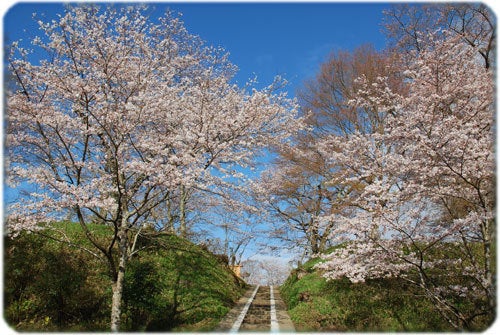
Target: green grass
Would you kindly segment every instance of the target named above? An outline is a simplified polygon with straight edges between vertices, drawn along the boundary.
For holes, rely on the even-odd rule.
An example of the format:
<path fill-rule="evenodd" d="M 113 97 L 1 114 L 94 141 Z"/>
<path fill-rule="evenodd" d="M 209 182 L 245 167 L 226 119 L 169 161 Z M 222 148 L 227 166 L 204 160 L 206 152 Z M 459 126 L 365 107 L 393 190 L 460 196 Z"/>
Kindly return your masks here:
<path fill-rule="evenodd" d="M 440 331 L 453 331 L 452 327 L 440 313 L 434 303 L 425 296 L 425 292 L 401 278 L 386 278 L 372 279 L 362 283 L 352 283 L 346 278 L 328 281 L 321 276 L 321 272 L 313 267 L 322 260 L 313 258 L 293 271 L 281 288 L 281 294 L 288 307 L 290 316 L 298 331 L 368 331 L 372 332 L 385 331 L 410 331 L 417 332 Z M 478 296 L 476 300 L 450 293 L 444 297 L 469 322 L 461 324 L 465 331 L 483 331 L 492 325 L 496 311 L 491 312 L 486 297 Z M 433 283 L 443 287 L 457 285 L 469 287 L 476 284 L 472 278 L 463 275 L 460 267 L 454 267 L 452 262 L 448 267 L 441 266 L 427 269 L 427 275 L 432 276 Z M 456 243 L 446 242 L 429 249 L 426 255 L 426 261 L 460 258 L 459 249 Z M 470 250 L 478 260 L 482 259 L 481 244 L 470 244 Z M 413 271 L 409 271 L 404 275 L 417 281 L 419 274 Z M 493 272 L 496 273 L 496 263 L 492 262 Z M 492 254 L 496 255 L 496 246 L 492 246 Z M 340 245 L 328 251 L 344 247 Z M 469 265 L 463 261 L 462 265 Z"/>
<path fill-rule="evenodd" d="M 298 331 L 356 331 L 360 332 L 397 331 L 451 331 L 449 325 L 437 314 L 430 303 L 423 299 L 416 299 L 411 287 L 406 286 L 396 279 L 386 279 L 372 280 L 365 283 L 353 284 L 346 279 L 327 281 L 312 267 L 320 260 L 314 259 L 295 270 L 283 285 L 280 292 L 288 307 L 290 316 Z"/>
<path fill-rule="evenodd" d="M 109 329 L 109 320 L 111 296 L 111 283 L 104 263 L 87 253 L 37 234 L 22 234 L 14 239 L 4 238 L 4 317 L 13 329 L 20 331 L 105 331 Z M 122 331 L 204 331 L 214 329 L 220 320 L 229 310 L 245 289 L 245 284 L 236 278 L 227 266 L 211 253 L 188 241 L 172 235 L 165 235 L 155 239 L 138 241 L 147 248 L 131 259 L 127 267 L 123 300 Z M 52 236 L 62 236 L 61 231 L 72 240 L 91 248 L 79 225 L 67 222 L 57 224 L 60 233 L 51 232 Z M 89 226 L 98 239 L 107 239 L 109 227 L 103 226 Z"/>

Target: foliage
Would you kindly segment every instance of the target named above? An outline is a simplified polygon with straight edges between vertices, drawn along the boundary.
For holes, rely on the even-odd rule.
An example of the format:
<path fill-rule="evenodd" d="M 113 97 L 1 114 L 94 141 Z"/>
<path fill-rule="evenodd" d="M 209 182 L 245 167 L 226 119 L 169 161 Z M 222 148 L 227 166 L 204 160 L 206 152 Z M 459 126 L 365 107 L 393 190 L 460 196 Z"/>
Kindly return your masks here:
<path fill-rule="evenodd" d="M 371 332 L 386 331 L 451 331 L 449 324 L 436 314 L 432 303 L 424 298 L 416 298 L 414 288 L 394 278 L 370 280 L 363 283 L 352 283 L 346 278 L 327 281 L 320 271 L 315 270 L 314 266 L 320 259 L 312 259 L 295 270 L 280 289 L 280 293 L 288 307 L 288 311 L 298 331 L 367 331 Z"/>
<path fill-rule="evenodd" d="M 248 259 L 241 263 L 241 276 L 245 281 L 247 283 L 251 285 L 263 285 L 280 286 L 286 279 L 290 272 L 290 266 L 278 258 L 265 258 L 263 259 Z"/>
<path fill-rule="evenodd" d="M 361 78 L 357 97 L 351 100 L 352 107 L 376 110 L 385 120 L 375 132 L 367 133 L 353 132 L 348 139 L 332 134 L 322 144 L 324 152 L 329 152 L 332 160 L 343 167 L 342 172 L 332 179 L 332 183 L 346 186 L 356 185 L 357 191 L 348 195 L 352 210 L 349 214 L 335 217 L 339 225 L 332 239 L 338 241 L 354 240 L 346 249 L 340 249 L 330 255 L 320 267 L 325 270 L 325 276 L 331 278 L 346 276 L 356 283 L 371 278 L 404 276 L 405 271 L 418 271 L 421 275 L 415 279 L 409 279 L 434 301 L 441 314 L 455 329 L 475 329 L 485 315 L 492 320 L 495 306 L 492 260 L 492 251 L 494 223 L 494 180 L 493 121 L 494 101 L 492 73 L 479 62 L 477 56 L 478 51 L 462 41 L 461 37 L 444 32 L 429 37 L 425 46 L 407 67 L 402 65 L 408 87 L 407 95 L 392 91 L 387 78 L 380 77 L 374 83 Z M 429 256 L 447 244 L 443 242 L 454 242 L 454 257 L 436 260 Z M 466 297 L 478 307 L 475 311 L 462 307 L 461 297 Z M 457 284 L 454 277 L 457 272 L 470 279 Z M 436 268 L 447 270 L 436 274 Z"/>
<path fill-rule="evenodd" d="M 260 181 L 254 184 L 255 196 L 275 218 L 272 223 L 271 237 L 278 239 L 288 246 L 301 252 L 306 259 L 315 254 L 323 252 L 332 245 L 330 235 L 334 234 L 338 223 L 329 217 L 344 212 L 348 202 L 344 200 L 347 190 L 343 185 L 330 182 L 339 172 L 339 166 L 332 162 L 330 153 L 319 149 L 317 143 L 332 133 L 346 137 L 356 129 L 361 132 L 369 132 L 382 122 L 378 113 L 367 110 L 351 108 L 345 101 L 354 97 L 358 89 L 356 78 L 362 75 L 372 81 L 379 76 L 397 77 L 391 65 L 395 61 L 385 53 L 377 51 L 369 45 L 363 45 L 351 52 L 341 51 L 332 52 L 326 61 L 322 64 L 315 78 L 306 82 L 298 94 L 302 113 L 308 127 L 306 131 L 299 132 L 288 146 L 281 146 L 276 149 L 278 155 L 271 168 L 262 175 Z"/>
<path fill-rule="evenodd" d="M 309 254 L 324 252 L 322 261 L 296 275 L 305 286 L 298 296 L 296 320 L 308 308 L 314 311 L 315 328 L 367 329 L 422 329 L 419 324 L 409 324 L 404 316 L 384 307 L 387 301 L 397 306 L 412 298 L 393 293 L 399 290 L 426 298 L 414 302 L 424 314 L 434 308 L 450 326 L 436 322 L 436 329 L 480 330 L 493 321 L 496 309 L 495 276 L 495 190 L 494 123 L 495 19 L 483 4 L 451 4 L 440 6 L 397 6 L 387 13 L 386 31 L 398 42 L 382 53 L 365 46 L 350 53 L 337 52 L 323 65 L 316 79 L 307 84 L 302 105 L 308 128 L 296 116 L 295 102 L 274 91 L 274 84 L 263 90 L 244 90 L 230 83 L 235 70 L 224 51 L 205 46 L 200 39 L 187 33 L 180 20 L 168 13 L 156 23 L 150 22 L 143 7 L 100 8 L 93 6 L 72 6 L 57 20 L 39 25 L 45 35 L 32 40 L 32 46 L 47 56 L 38 62 L 18 41 L 11 46 L 7 59 L 18 86 L 7 93 L 7 138 L 9 181 L 28 187 L 29 193 L 8 209 L 7 231 L 14 236 L 25 231 L 35 231 L 68 244 L 61 259 L 48 253 L 33 274 L 17 273 L 19 282 L 11 294 L 12 318 L 56 325 L 73 305 L 64 298 L 76 288 L 57 278 L 50 278 L 43 301 L 55 312 L 45 316 L 37 311 L 42 301 L 25 289 L 30 275 L 59 270 L 63 278 L 74 274 L 65 270 L 74 264 L 94 264 L 80 253 L 102 260 L 112 289 L 111 330 L 118 330 L 122 316 L 128 329 L 171 329 L 183 324 L 183 318 L 201 322 L 198 305 L 188 303 L 183 299 L 199 289 L 188 275 L 203 279 L 187 249 L 169 249 L 174 240 L 161 235 L 173 229 L 176 219 L 184 236 L 195 193 L 226 194 L 224 205 L 214 203 L 214 208 L 233 208 L 236 202 L 226 190 L 244 190 L 243 176 L 235 170 L 250 166 L 255 152 L 270 146 L 280 154 L 275 168 L 263 174 L 261 183 L 254 183 L 255 194 L 269 212 L 282 220 L 272 234 Z M 338 306 L 352 306 L 340 295 L 310 300 L 310 296 L 329 289 L 329 285 L 343 287 L 365 306 L 339 311 Z M 216 293 L 201 292 L 190 300 L 206 301 L 215 317 L 223 313 L 225 307 L 212 303 Z M 71 232 L 54 223 L 64 216 L 79 221 L 78 239 Z M 78 266 L 74 283 L 87 282 L 85 266 Z M 137 252 L 147 250 L 167 259 L 167 263 Z M 319 282 L 314 268 L 330 282 Z M 75 312 L 71 317 L 78 321 L 82 312 Z M 341 305 L 329 305 L 332 299 Z"/>
<path fill-rule="evenodd" d="M 49 22 L 39 21 L 40 35 L 31 39 L 29 49 L 19 40 L 10 45 L 7 57 L 10 71 L 17 80 L 16 88 L 6 93 L 7 123 L 6 146 L 8 157 L 8 181 L 20 192 L 26 184 L 28 192 L 8 208 L 7 231 L 13 235 L 25 230 L 32 231 L 51 227 L 51 223 L 67 218 L 78 221 L 96 256 L 107 261 L 108 272 L 112 280 L 111 330 L 118 331 L 125 274 L 128 262 L 138 251 L 136 241 L 142 235 L 171 229 L 173 217 L 179 216 L 181 234 L 187 234 L 186 206 L 192 189 L 212 191 L 242 178 L 234 171 L 251 163 L 256 153 L 266 146 L 283 142 L 298 128 L 295 102 L 275 90 L 276 85 L 272 84 L 261 90 L 253 89 L 251 82 L 245 90 L 232 83 L 235 70 L 225 51 L 205 45 L 199 37 L 189 34 L 180 19 L 170 12 L 155 20 L 151 19 L 145 6 L 100 6 L 81 4 L 67 7 L 57 20 Z M 96 223 L 109 227 L 107 236 L 98 239 L 88 227 Z M 155 220 L 160 206 L 178 206 L 163 220 Z"/>
<path fill-rule="evenodd" d="M 86 330 L 103 330 L 107 329 L 110 291 L 106 289 L 109 280 L 101 263 L 97 262 L 91 255 L 81 252 L 76 252 L 66 245 L 55 242 L 36 234 L 23 233 L 14 239 L 4 238 L 4 308 L 5 318 L 12 327 L 18 330 L 30 331 L 47 330 L 51 331 L 62 330 L 79 331 Z"/>
<path fill-rule="evenodd" d="M 103 331 L 109 328 L 108 313 L 111 295 L 106 267 L 94 256 L 37 234 L 23 233 L 13 239 L 5 238 L 5 255 L 4 306 L 6 320 L 15 330 L 32 331 Z M 167 235 L 156 241 L 146 240 L 140 242 L 143 246 L 148 245 L 148 249 L 139 257 L 132 260 L 127 274 L 124 295 L 123 328 L 130 331 L 159 330 L 189 330 L 196 331 L 213 329 L 241 294 L 244 286 L 217 257 L 181 238 Z M 79 225 L 67 222 L 59 224 L 74 241 L 81 232 Z M 79 237 L 84 244 L 86 237 Z"/>
<path fill-rule="evenodd" d="M 495 283 L 495 191 L 494 114 L 495 108 L 494 85 L 495 21 L 493 13 L 481 4 L 448 4 L 432 6 L 396 6 L 387 12 L 386 28 L 396 43 L 389 49 L 377 53 L 370 47 L 359 48 L 351 52 L 335 52 L 321 67 L 316 77 L 305 85 L 301 103 L 302 111 L 310 128 L 297 135 L 288 150 L 281 150 L 276 166 L 264 174 L 257 191 L 292 229 L 305 228 L 302 237 L 314 236 L 318 247 L 307 245 L 324 259 L 317 267 L 325 278 L 335 280 L 346 277 L 353 283 L 396 277 L 412 284 L 414 294 L 425 296 L 433 302 L 437 312 L 456 330 L 477 330 L 494 319 L 496 307 Z M 285 229 L 279 226 L 278 235 L 288 237 Z M 345 245 L 326 253 L 327 246 Z M 305 240 L 294 236 L 291 242 Z"/>

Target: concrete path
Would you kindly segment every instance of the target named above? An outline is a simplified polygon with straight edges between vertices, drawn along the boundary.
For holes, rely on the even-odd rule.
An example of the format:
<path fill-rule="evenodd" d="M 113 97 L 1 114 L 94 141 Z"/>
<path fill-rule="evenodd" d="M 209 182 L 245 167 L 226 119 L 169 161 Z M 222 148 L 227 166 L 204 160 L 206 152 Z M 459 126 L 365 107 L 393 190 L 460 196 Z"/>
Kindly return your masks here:
<path fill-rule="evenodd" d="M 280 296 L 278 288 L 265 286 L 259 287 L 254 286 L 249 289 L 230 311 L 217 327 L 216 332 L 248 332 L 252 331 L 278 333 L 290 333 L 295 331 L 293 324 L 286 310 L 286 306 Z"/>
<path fill-rule="evenodd" d="M 275 287 L 274 293 L 276 308 L 277 318 L 279 326 L 279 332 L 295 332 L 295 328 L 292 321 L 289 316 L 287 312 L 286 306 L 281 297 L 279 293 L 279 289 Z"/>

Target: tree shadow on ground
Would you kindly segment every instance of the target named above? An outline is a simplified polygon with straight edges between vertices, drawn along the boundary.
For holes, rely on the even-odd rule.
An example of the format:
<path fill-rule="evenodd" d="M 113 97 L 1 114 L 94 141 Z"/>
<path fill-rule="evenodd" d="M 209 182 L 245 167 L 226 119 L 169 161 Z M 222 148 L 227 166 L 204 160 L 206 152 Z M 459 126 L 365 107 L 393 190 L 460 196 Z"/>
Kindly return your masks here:
<path fill-rule="evenodd" d="M 244 283 L 232 274 L 227 265 L 218 258 L 197 246 L 174 237 L 170 237 L 155 242 L 155 249 L 131 262 L 126 280 L 124 299 L 127 310 L 125 322 L 130 330 L 160 331 L 183 330 L 209 330 L 213 328 L 232 306 L 235 300 L 241 293 Z"/>

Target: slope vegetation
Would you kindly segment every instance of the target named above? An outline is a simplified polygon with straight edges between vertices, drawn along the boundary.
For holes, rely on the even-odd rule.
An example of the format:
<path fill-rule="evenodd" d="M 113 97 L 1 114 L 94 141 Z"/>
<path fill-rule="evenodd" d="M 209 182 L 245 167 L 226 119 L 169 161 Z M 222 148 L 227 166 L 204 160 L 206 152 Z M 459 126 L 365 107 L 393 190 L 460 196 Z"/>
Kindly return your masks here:
<path fill-rule="evenodd" d="M 281 295 L 288 307 L 290 316 L 298 331 L 369 331 L 373 332 L 384 331 L 451 331 L 450 327 L 435 311 L 430 303 L 423 299 L 417 299 L 411 287 L 406 285 L 395 279 L 380 279 L 354 284 L 346 279 L 327 281 L 313 267 L 320 260 L 312 259 L 292 272 L 290 276 L 280 289 Z"/>
<path fill-rule="evenodd" d="M 24 331 L 85 331 L 108 330 L 111 295 L 108 275 L 102 261 L 87 253 L 36 234 L 22 234 L 14 239 L 4 238 L 4 317 L 13 329 Z M 234 276 L 226 264 L 213 254 L 188 241 L 172 235 L 166 235 L 156 240 L 140 241 L 147 248 L 132 259 L 127 270 L 122 321 L 123 331 L 200 331 L 213 329 L 241 295 L 246 285 Z M 78 225 L 70 223 L 60 223 L 61 227 L 69 237 L 81 239 L 80 243 L 86 245 Z"/>

